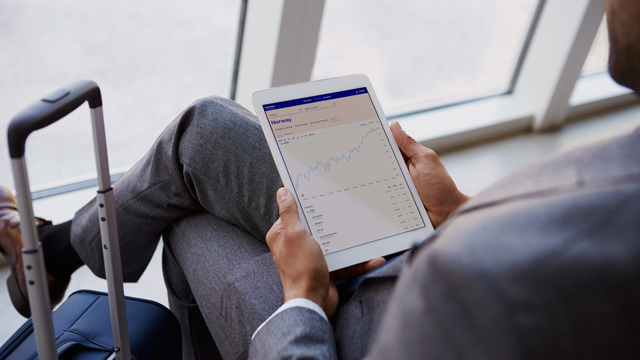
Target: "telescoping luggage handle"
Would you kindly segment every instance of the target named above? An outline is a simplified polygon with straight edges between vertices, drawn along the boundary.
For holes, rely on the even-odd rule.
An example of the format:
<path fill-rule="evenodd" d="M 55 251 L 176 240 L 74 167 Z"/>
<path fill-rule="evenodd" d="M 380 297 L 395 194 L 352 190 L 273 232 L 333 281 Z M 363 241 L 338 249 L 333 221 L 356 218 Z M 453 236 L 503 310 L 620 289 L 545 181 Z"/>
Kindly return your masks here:
<path fill-rule="evenodd" d="M 34 326 L 38 357 L 43 360 L 58 359 L 51 314 L 51 309 L 42 249 L 38 240 L 37 229 L 34 222 L 29 220 L 34 218 L 25 158 L 25 143 L 30 133 L 47 126 L 66 116 L 88 100 L 91 112 L 92 126 L 99 188 L 97 194 L 97 203 L 99 207 L 100 227 L 108 288 L 110 309 L 116 360 L 131 360 L 123 284 L 122 270 L 116 222 L 114 197 L 110 181 L 100 89 L 95 82 L 88 80 L 73 83 L 46 96 L 22 111 L 12 119 L 8 129 L 8 143 L 18 198 L 21 221 L 20 227 L 23 239 L 22 255 L 32 318 Z"/>

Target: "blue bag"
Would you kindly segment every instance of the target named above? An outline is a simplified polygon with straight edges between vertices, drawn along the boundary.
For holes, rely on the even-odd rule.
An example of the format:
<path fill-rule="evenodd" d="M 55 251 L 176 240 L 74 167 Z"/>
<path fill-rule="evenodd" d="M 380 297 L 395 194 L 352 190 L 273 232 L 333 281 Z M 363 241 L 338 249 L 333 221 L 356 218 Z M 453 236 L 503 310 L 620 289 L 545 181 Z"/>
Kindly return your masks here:
<path fill-rule="evenodd" d="M 33 222 L 22 220 L 20 227 L 23 240 L 22 258 L 24 267 L 31 317 L 0 350 L 0 360 L 8 359 L 23 360 L 92 359 L 109 360 L 180 359 L 182 350 L 180 325 L 174 315 L 163 306 L 151 301 L 125 297 L 116 222 L 115 201 L 110 179 L 100 89 L 94 81 L 86 80 L 71 84 L 48 95 L 25 109 L 13 118 L 8 129 L 9 152 L 12 162 L 18 198 L 20 217 L 24 220 L 34 218 L 25 157 L 25 143 L 30 133 L 56 122 L 87 101 L 90 107 L 98 177 L 97 200 L 106 277 L 109 294 L 90 291 L 80 291 L 73 293 L 52 315 L 42 251 L 38 239 L 37 230 Z"/>
<path fill-rule="evenodd" d="M 107 294 L 88 290 L 81 290 L 71 294 L 65 302 L 52 313 L 59 359 L 106 360 L 114 353 L 114 349 Z M 172 360 L 181 358 L 181 336 L 180 327 L 174 315 L 161 304 L 148 300 L 126 297 L 126 305 L 131 353 L 137 360 Z M 0 360 L 29 360 L 38 359 L 32 321 L 28 320 L 0 349 Z"/>

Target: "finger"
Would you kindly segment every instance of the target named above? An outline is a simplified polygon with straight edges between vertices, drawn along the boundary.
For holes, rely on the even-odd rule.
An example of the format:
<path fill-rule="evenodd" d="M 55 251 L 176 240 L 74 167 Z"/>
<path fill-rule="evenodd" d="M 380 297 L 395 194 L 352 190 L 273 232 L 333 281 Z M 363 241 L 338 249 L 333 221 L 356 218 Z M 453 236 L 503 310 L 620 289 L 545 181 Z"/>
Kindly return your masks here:
<path fill-rule="evenodd" d="M 406 157 L 410 158 L 417 155 L 426 148 L 410 136 L 403 130 L 398 122 L 393 122 L 390 126 L 396 142 L 398 146 L 401 151 Z"/>
<path fill-rule="evenodd" d="M 271 248 L 273 241 L 277 238 L 277 234 L 280 230 L 282 226 L 280 217 L 276 221 L 269 230 L 265 237 L 268 246 Z"/>
<path fill-rule="evenodd" d="M 401 131 L 402 133 L 403 131 L 398 122 L 396 121 L 395 121 L 390 124 L 390 128 L 394 137 L 395 141 L 396 139 L 396 144 L 399 144 L 402 139 Z M 405 163 L 410 159 L 401 151 L 402 156 Z M 398 133 L 398 135 L 395 134 Z"/>
<path fill-rule="evenodd" d="M 350 277 L 358 276 L 366 273 L 370 271 L 383 264 L 386 260 L 381 257 L 371 260 L 342 269 L 334 271 L 333 274 L 335 280 L 338 280 Z"/>
<path fill-rule="evenodd" d="M 332 281 L 329 288 L 329 292 L 327 300 L 324 310 L 327 317 L 329 321 L 331 321 L 336 311 L 339 300 L 339 296 L 336 285 Z"/>
<path fill-rule="evenodd" d="M 297 205 L 290 191 L 283 187 L 278 190 L 277 194 L 277 198 L 279 209 L 280 218 L 283 226 L 286 228 L 289 226 L 294 224 L 299 221 L 299 217 L 298 212 Z"/>

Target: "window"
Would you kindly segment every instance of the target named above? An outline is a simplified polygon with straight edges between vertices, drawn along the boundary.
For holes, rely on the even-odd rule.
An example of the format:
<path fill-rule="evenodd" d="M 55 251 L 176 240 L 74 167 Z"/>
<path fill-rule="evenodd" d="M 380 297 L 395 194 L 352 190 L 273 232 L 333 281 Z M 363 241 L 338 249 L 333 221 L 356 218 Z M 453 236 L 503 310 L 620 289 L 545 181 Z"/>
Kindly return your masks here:
<path fill-rule="evenodd" d="M 111 172 L 126 169 L 142 156 L 167 124 L 195 99 L 214 94 L 228 96 L 230 85 L 240 6 L 240 1 L 206 0 L 179 1 L 157 0 L 90 2 L 80 0 L 57 2 L 41 1 L 5 2 L 0 15 L 0 68 L 0 82 L 3 104 L 0 108 L 0 123 L 5 134 L 7 124 L 14 115 L 33 101 L 57 88 L 80 79 L 94 79 L 102 90 Z M 27 161 L 32 188 L 50 187 L 55 183 L 67 183 L 95 177 L 95 170 L 88 107 L 85 105 L 59 123 L 31 135 L 27 143 Z M 0 182 L 13 185 L 5 136 L 0 138 Z"/>
<path fill-rule="evenodd" d="M 571 107 L 570 116 L 579 116 L 593 111 L 601 107 L 605 108 L 622 105 L 632 102 L 637 101 L 637 96 L 629 89 L 621 86 L 614 82 L 608 72 L 608 63 L 609 47 L 607 26 L 605 17 L 600 24 L 581 71 L 580 77 L 576 83 L 575 87 L 569 102 Z"/>
<path fill-rule="evenodd" d="M 439 150 L 517 131 L 549 129 L 563 124 L 570 110 L 573 115 L 637 100 L 627 89 L 616 86 L 605 72 L 608 51 L 606 30 L 602 24 L 604 9 L 602 0 L 470 0 L 438 1 L 320 0 L 298 1 L 270 0 L 251 1 L 193 0 L 188 2 L 143 0 L 133 3 L 117 0 L 107 3 L 88 3 L 77 0 L 54 5 L 42 1 L 7 3 L 0 14 L 0 66 L 9 71 L 0 72 L 0 87 L 5 105 L 0 108 L 0 121 L 3 125 L 25 105 L 58 87 L 81 78 L 95 79 L 103 89 L 105 117 L 112 170 L 121 171 L 141 157 L 167 123 L 196 98 L 212 94 L 229 95 L 233 87 L 236 101 L 251 110 L 250 93 L 257 89 L 353 73 L 366 73 L 371 79 L 387 115 L 398 120 L 419 140 Z M 32 185 L 45 188 L 55 181 L 72 182 L 74 178 L 91 178 L 94 170 L 86 109 L 47 130 L 47 134 L 34 133 L 27 145 Z M 8 159 L 4 135 L 0 139 L 0 158 Z M 9 173 L 2 171 L 0 181 L 12 184 Z M 236 50 L 237 82 L 231 85 Z M 578 81 L 576 77 L 591 46 L 591 51 Z M 241 34 L 239 49 L 235 49 L 237 33 Z M 593 43 L 598 26 L 602 27 Z"/>
<path fill-rule="evenodd" d="M 422 0 L 383 1 L 355 0 L 348 1 L 326 0 L 324 9 L 312 79 L 318 79 L 354 73 L 368 74 L 387 115 L 392 115 L 420 108 L 430 107 L 510 92 L 513 78 L 538 6 L 539 0 L 485 1 L 466 0 L 450 1 Z"/>
<path fill-rule="evenodd" d="M 609 49 L 608 34 L 606 22 L 606 16 L 602 21 L 599 28 L 590 51 L 585 61 L 582 71 L 582 75 L 585 76 L 607 72 Z"/>

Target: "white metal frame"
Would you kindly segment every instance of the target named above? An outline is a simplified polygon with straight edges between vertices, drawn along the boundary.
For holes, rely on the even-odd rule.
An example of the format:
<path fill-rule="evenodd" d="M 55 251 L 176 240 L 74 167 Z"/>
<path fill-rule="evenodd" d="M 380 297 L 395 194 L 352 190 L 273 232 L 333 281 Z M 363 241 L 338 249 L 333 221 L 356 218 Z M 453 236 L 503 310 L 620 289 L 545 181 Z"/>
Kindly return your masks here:
<path fill-rule="evenodd" d="M 245 26 L 242 43 L 241 58 L 239 62 L 238 77 L 236 88 L 236 100 L 248 109 L 253 109 L 250 96 L 253 91 L 271 87 L 309 81 L 313 67 L 324 4 L 324 0 L 262 0 L 248 2 L 246 13 Z"/>
<path fill-rule="evenodd" d="M 604 14 L 604 6 L 601 0 L 551 0 L 546 2 L 527 57 L 523 69 L 520 80 L 516 86 L 515 94 L 522 97 L 523 101 L 529 102 L 534 112 L 533 126 L 535 130 L 549 129 L 562 124 L 569 109 L 569 99 L 592 44 Z"/>
<path fill-rule="evenodd" d="M 621 86 L 614 82 L 607 72 L 599 74 L 584 76 L 579 79 L 569 101 L 569 112 L 566 120 L 579 117 L 598 111 L 609 108 L 620 106 L 638 101 L 638 95 L 629 89 Z"/>
<path fill-rule="evenodd" d="M 628 90 L 618 86 L 606 74 L 598 78 L 580 78 L 580 72 L 591 47 L 604 13 L 602 0 L 542 0 L 542 8 L 513 89 L 510 93 L 498 96 L 396 118 L 410 134 L 423 143 L 436 149 L 442 149 L 509 133 L 531 129 L 539 131 L 562 126 L 568 117 L 631 101 L 637 101 L 637 97 Z M 238 74 L 236 101 L 251 110 L 250 95 L 254 90 L 310 80 L 313 67 L 325 0 L 261 0 L 249 2 Z"/>

